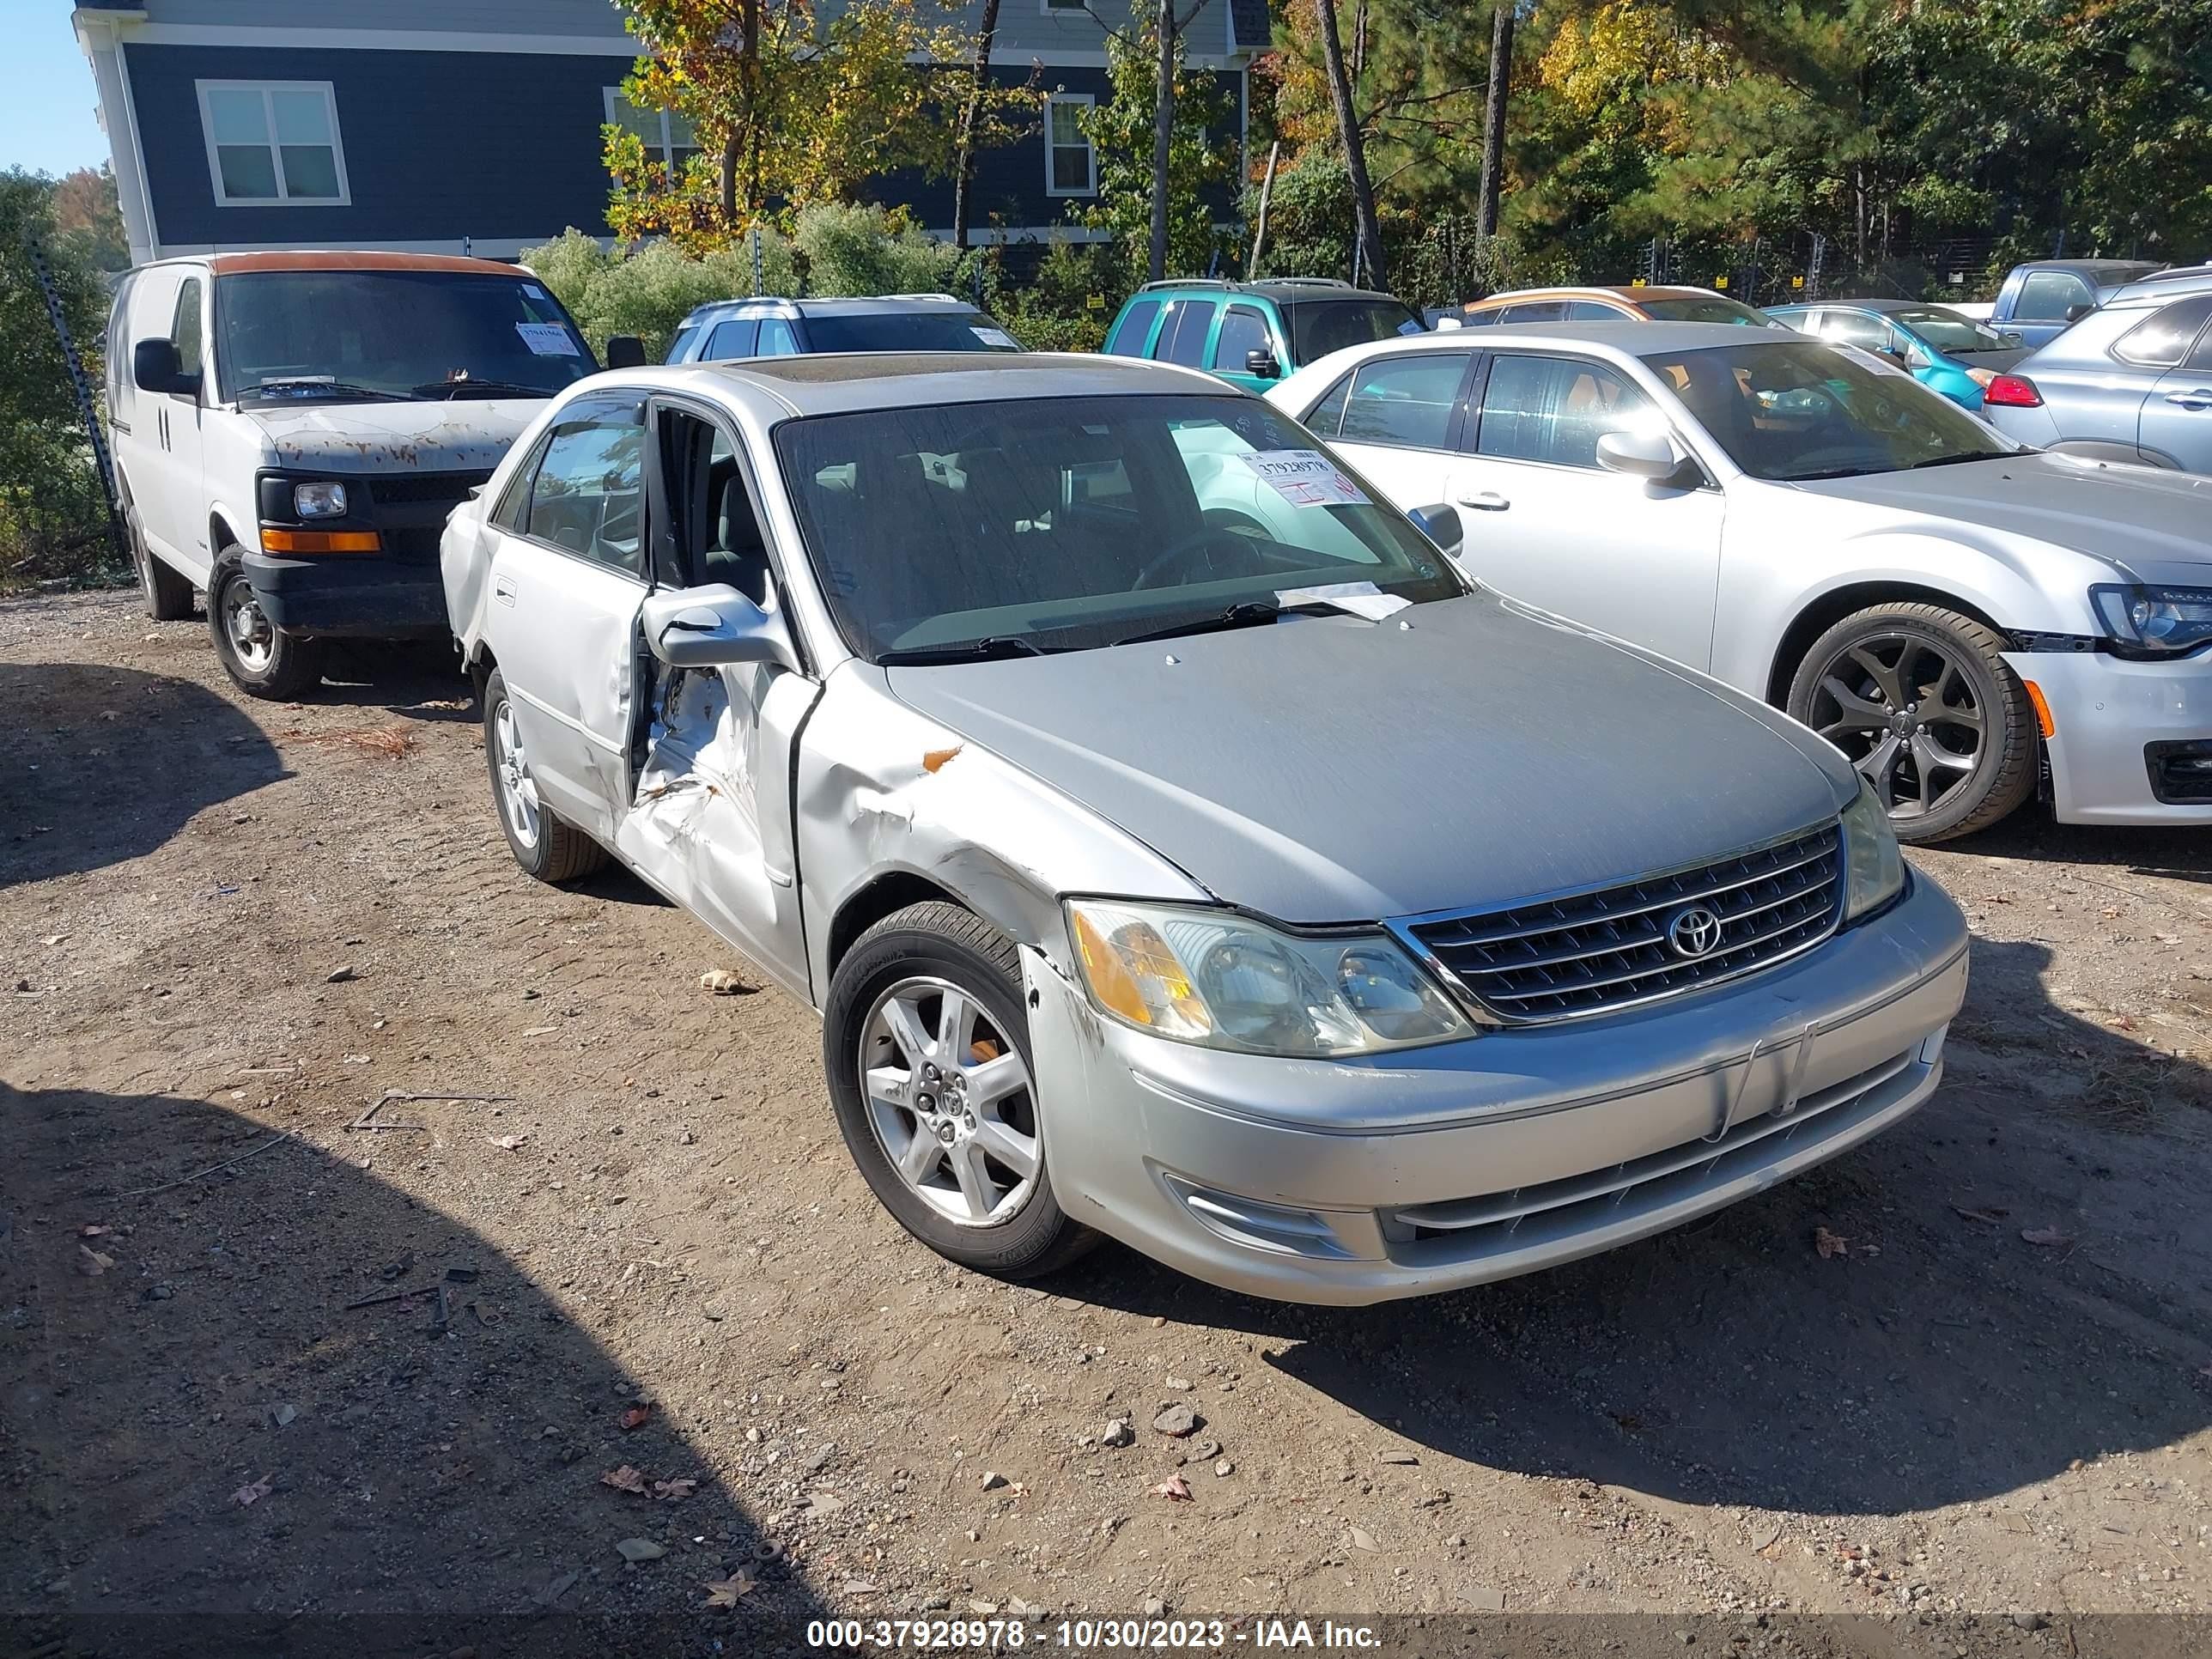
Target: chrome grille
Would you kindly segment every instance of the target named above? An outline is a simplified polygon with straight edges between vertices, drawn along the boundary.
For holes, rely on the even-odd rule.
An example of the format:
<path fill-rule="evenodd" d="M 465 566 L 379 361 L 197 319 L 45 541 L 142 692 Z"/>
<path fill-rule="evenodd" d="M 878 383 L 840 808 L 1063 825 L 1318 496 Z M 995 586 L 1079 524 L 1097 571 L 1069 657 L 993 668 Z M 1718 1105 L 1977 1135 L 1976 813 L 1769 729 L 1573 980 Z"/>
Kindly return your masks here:
<path fill-rule="evenodd" d="M 1495 911 L 1421 919 L 1404 930 L 1471 995 L 1503 1022 L 1531 1023 L 1606 1012 L 1741 976 L 1801 952 L 1826 938 L 1838 922 L 1844 891 L 1840 826 L 1832 823 L 1785 841 L 1705 865 L 1589 892 Z M 1671 921 L 1692 907 L 1708 910 L 1720 921 L 1718 940 L 1703 955 L 1686 957 L 1668 940 Z"/>

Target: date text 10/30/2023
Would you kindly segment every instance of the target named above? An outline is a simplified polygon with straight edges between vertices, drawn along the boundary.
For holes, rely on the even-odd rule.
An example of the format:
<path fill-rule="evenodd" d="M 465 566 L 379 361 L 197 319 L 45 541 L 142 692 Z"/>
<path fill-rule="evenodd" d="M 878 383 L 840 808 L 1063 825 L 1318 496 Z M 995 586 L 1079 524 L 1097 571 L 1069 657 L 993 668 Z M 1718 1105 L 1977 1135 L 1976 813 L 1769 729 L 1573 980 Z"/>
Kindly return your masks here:
<path fill-rule="evenodd" d="M 810 1648 L 870 1651 L 1012 1650 L 1031 1646 L 1059 1651 L 1224 1652 L 1239 1647 L 1266 1650 L 1333 1650 L 1341 1651 L 1375 1651 L 1382 1646 L 1381 1635 L 1368 1625 L 1319 1620 L 1261 1618 L 1232 1623 L 1217 1619 L 1075 1619 L 1041 1624 L 1033 1632 L 1021 1618 L 832 1620 L 810 1621 L 805 1634 Z"/>

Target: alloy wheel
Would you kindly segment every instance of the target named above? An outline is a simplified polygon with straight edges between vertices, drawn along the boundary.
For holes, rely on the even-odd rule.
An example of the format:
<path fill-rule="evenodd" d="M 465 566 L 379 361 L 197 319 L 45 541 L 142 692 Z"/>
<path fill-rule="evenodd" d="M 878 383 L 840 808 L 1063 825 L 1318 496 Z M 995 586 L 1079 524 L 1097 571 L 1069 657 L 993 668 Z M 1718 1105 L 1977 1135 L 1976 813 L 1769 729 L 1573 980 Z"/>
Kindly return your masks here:
<path fill-rule="evenodd" d="M 974 996 L 943 977 L 917 976 L 896 983 L 879 996 L 863 1026 L 857 1061 L 869 1121 L 881 1149 L 902 1181 L 937 1212 L 959 1226 L 982 1227 L 1006 1222 L 1019 1212 L 1033 1190 L 1042 1159 L 1030 1075 L 1023 1055 Z"/>
<path fill-rule="evenodd" d="M 1864 635 L 1841 648 L 1820 671 L 1812 703 L 1810 725 L 1845 754 L 1870 783 L 1893 819 L 1907 820 L 1931 814 L 1972 781 L 1985 753 L 1987 718 L 1973 678 L 1958 656 L 1922 635 L 1897 630 Z"/>
<path fill-rule="evenodd" d="M 495 762 L 502 808 L 515 841 L 525 848 L 535 849 L 541 832 L 541 808 L 510 700 L 501 701 L 494 721 Z"/>

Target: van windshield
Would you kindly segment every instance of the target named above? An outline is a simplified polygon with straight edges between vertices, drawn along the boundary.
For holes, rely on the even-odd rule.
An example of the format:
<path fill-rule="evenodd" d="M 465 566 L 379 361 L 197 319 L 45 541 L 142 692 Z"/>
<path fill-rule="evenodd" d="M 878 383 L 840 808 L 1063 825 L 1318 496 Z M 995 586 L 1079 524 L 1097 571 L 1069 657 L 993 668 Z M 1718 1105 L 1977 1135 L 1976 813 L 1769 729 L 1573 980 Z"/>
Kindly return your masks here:
<path fill-rule="evenodd" d="M 549 397 L 598 368 L 558 301 L 528 276 L 445 270 L 251 270 L 222 276 L 216 284 L 216 323 L 219 380 L 224 392 L 245 404 Z"/>

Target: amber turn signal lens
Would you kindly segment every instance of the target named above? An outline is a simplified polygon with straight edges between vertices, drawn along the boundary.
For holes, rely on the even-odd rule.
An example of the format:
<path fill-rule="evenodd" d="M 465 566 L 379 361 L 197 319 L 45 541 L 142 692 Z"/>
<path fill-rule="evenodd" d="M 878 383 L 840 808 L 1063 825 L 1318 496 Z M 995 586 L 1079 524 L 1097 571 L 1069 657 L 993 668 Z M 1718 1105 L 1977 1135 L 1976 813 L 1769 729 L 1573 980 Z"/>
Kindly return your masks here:
<path fill-rule="evenodd" d="M 2023 681 L 2023 684 L 2035 713 L 2042 738 L 2047 740 L 2055 734 L 2055 722 L 2044 694 L 2035 681 Z"/>
<path fill-rule="evenodd" d="M 380 535 L 374 531 L 339 532 L 317 532 L 264 526 L 260 532 L 262 550 L 271 553 L 310 554 L 365 553 L 380 551 Z"/>

